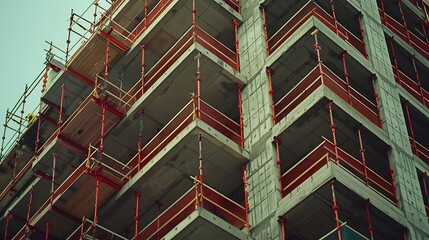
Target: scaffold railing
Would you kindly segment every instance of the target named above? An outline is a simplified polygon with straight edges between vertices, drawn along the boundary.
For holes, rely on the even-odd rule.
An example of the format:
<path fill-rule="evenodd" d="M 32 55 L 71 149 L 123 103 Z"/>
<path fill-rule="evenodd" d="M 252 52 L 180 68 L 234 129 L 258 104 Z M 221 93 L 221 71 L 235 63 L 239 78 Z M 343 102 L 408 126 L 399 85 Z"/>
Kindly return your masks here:
<path fill-rule="evenodd" d="M 381 18 L 382 23 L 395 34 L 398 36 L 409 45 L 424 57 L 424 58 L 429 59 L 429 47 L 428 43 L 427 43 L 420 38 L 416 36 L 413 32 L 408 30 L 407 27 L 397 21 L 380 8 L 379 11 Z"/>
<path fill-rule="evenodd" d="M 352 87 L 350 86 L 323 64 L 321 65 L 322 75 L 319 70 L 319 66 L 314 67 L 310 72 L 283 97 L 275 104 L 276 122 L 278 122 L 282 119 L 319 87 L 323 85 L 330 89 L 343 100 L 346 102 L 351 103 L 352 107 L 354 108 L 373 123 L 380 127 L 380 124 L 378 112 L 378 107 Z"/>
<path fill-rule="evenodd" d="M 427 164 L 429 164 L 429 149 L 424 146 L 416 140 L 414 140 L 410 137 L 409 137 L 411 145 L 412 152 L 419 158 L 425 162 Z M 414 144 L 415 141 L 415 146 Z"/>
<path fill-rule="evenodd" d="M 93 240 L 97 239 L 122 240 L 126 240 L 128 239 L 98 224 L 93 224 L 95 223 L 87 218 L 83 217 L 83 219 L 81 225 L 74 231 L 73 232 L 67 239 L 68 240 L 78 240 L 89 239 Z"/>
<path fill-rule="evenodd" d="M 133 176 L 161 151 L 169 143 L 182 131 L 197 118 L 204 122 L 230 139 L 237 144 L 241 144 L 240 126 L 235 122 L 208 104 L 201 100 L 201 114 L 199 114 L 197 100 L 194 96 L 156 135 L 143 147 L 141 151 L 134 156 L 126 165 L 130 168 L 130 172 L 129 176 Z"/>
<path fill-rule="evenodd" d="M 328 13 L 313 1 L 308 1 L 308 3 L 306 4 L 295 14 L 274 34 L 268 39 L 269 51 L 270 55 L 283 44 L 296 30 L 300 28 L 303 23 L 312 17 L 314 17 L 318 19 L 342 39 L 358 50 L 360 52 L 366 57 L 367 55 L 365 43 L 362 40 L 362 39 L 356 36 L 348 30 L 337 21 Z"/>
<path fill-rule="evenodd" d="M 230 224 L 239 229 L 244 228 L 246 223 L 246 213 L 244 207 L 228 198 L 207 185 L 203 183 L 201 183 L 195 177 L 194 181 L 195 185 L 191 188 L 175 202 L 150 223 L 142 230 L 138 234 L 137 238 L 132 239 L 152 239 L 161 238 L 182 221 L 200 207 L 212 213 L 226 221 Z"/>
<path fill-rule="evenodd" d="M 336 163 L 336 153 L 338 153 L 338 160 L 339 165 L 363 182 L 368 182 L 369 186 L 374 189 L 389 200 L 394 202 L 396 194 L 393 184 L 388 181 L 370 168 L 349 154 L 344 150 L 335 146 L 332 142 L 323 137 L 323 141 L 315 148 L 291 168 L 285 172 L 282 176 L 283 196 L 285 196 L 291 192 L 304 181 L 309 178 L 320 169 L 328 164 L 329 162 Z"/>
<path fill-rule="evenodd" d="M 181 57 L 192 44 L 199 43 L 234 69 L 238 69 L 239 65 L 236 60 L 236 53 L 234 52 L 216 39 L 197 26 L 191 26 L 182 36 L 161 58 L 144 76 L 144 78 L 140 78 L 132 88 L 126 93 L 127 99 L 122 100 L 126 105 L 131 105 L 141 97 L 149 88 L 155 84 L 168 69 Z"/>
<path fill-rule="evenodd" d="M 16 103 L 11 109 L 7 109 L 3 126 L 4 127 L 3 132 L 1 145 L 0 158 L 0 162 L 4 161 L 3 157 L 9 154 L 10 151 L 17 143 L 29 126 L 37 120 L 37 112 L 39 108 L 39 105 L 33 106 L 27 102 L 28 98 L 34 97 L 35 89 L 41 87 L 44 77 L 45 67 L 33 81 L 30 85 L 26 85 L 23 93 L 20 97 Z M 31 110 L 27 111 L 30 106 Z"/>
<path fill-rule="evenodd" d="M 400 70 L 395 67 L 396 66 L 392 66 L 395 77 L 396 82 L 409 93 L 415 98 L 419 101 L 425 106 L 429 108 L 429 92 L 416 82 Z"/>

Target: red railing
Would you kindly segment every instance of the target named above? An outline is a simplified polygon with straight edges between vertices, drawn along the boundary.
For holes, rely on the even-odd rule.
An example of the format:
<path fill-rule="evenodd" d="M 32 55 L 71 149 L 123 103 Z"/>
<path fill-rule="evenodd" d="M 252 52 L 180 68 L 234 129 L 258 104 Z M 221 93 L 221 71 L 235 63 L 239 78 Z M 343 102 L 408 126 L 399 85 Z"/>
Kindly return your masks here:
<path fill-rule="evenodd" d="M 380 126 L 380 124 L 377 105 L 367 99 L 354 89 L 348 86 L 343 80 L 322 64 L 323 75 L 320 74 L 319 67 L 317 66 L 311 70 L 309 74 L 302 80 L 280 100 L 275 104 L 276 122 L 278 122 L 282 119 L 313 92 L 323 84 L 334 92 L 343 100 L 348 103 L 359 112 L 372 122 L 378 126 Z M 348 93 L 348 87 L 350 91 L 350 97 Z"/>
<path fill-rule="evenodd" d="M 159 239 L 166 235 L 169 231 L 178 225 L 182 221 L 191 214 L 199 207 L 201 207 L 211 212 L 239 229 L 243 228 L 246 224 L 245 209 L 244 207 L 234 202 L 208 186 L 204 184 L 202 185 L 197 184 L 190 189 L 178 200 L 174 203 L 150 223 L 138 234 L 137 239 Z"/>
<path fill-rule="evenodd" d="M 240 13 L 240 0 L 224 0 L 225 4 L 226 3 L 233 8 L 236 12 Z"/>
<path fill-rule="evenodd" d="M 198 117 L 196 106 L 198 101 L 194 99 L 186 104 L 173 119 L 162 128 L 158 134 L 151 139 L 143 148 L 141 152 L 136 154 L 127 165 L 132 170 L 128 177 L 131 177 L 135 175 L 139 169 L 143 167 L 161 151 L 169 143 L 192 122 Z M 204 122 L 239 145 L 241 142 L 240 128 L 238 124 L 224 115 L 213 107 L 201 100 L 201 115 L 200 120 Z"/>
<path fill-rule="evenodd" d="M 334 144 L 328 140 L 325 139 L 322 143 L 317 146 L 314 150 L 307 155 L 290 169 L 282 175 L 283 196 L 285 196 L 297 187 L 303 182 L 328 163 L 329 161 L 336 162 L 336 153 Z M 392 201 L 395 201 L 395 190 L 393 184 L 389 182 L 368 167 L 363 165 L 363 163 L 350 155 L 345 151 L 338 147 L 337 148 L 339 165 L 345 168 L 358 178 L 364 182 L 367 181 L 370 186 Z"/>
<path fill-rule="evenodd" d="M 412 32 L 408 30 L 405 26 L 398 22 L 393 18 L 386 13 L 381 9 L 379 9 L 380 14 L 382 23 L 389 29 L 407 43 L 424 57 L 429 60 L 429 48 L 428 44 L 418 37 Z"/>
<path fill-rule="evenodd" d="M 289 20 L 269 39 L 270 53 L 272 53 L 287 39 L 307 20 L 311 17 L 315 17 L 324 24 L 341 38 L 357 49 L 360 52 L 364 55 L 366 54 L 366 49 L 364 42 L 350 32 L 330 15 L 314 2 L 310 1 L 303 7 Z"/>
<path fill-rule="evenodd" d="M 131 105 L 141 97 L 143 93 L 159 80 L 162 75 L 183 55 L 190 46 L 196 42 L 205 47 L 205 48 L 235 69 L 236 69 L 237 65 L 235 52 L 231 50 L 197 26 L 195 28 L 191 26 L 185 33 L 167 52 L 147 73 L 144 78 L 144 86 L 142 91 L 142 78 L 128 91 L 127 96 L 132 96 L 134 97 L 122 100 L 128 104 Z"/>
<path fill-rule="evenodd" d="M 413 141 L 413 140 L 410 136 L 410 140 L 412 151 L 416 156 L 422 160 L 427 164 L 429 165 L 429 149 L 428 149 L 424 146 L 418 142 L 416 141 Z M 414 142 L 415 142 L 415 146 L 414 143 Z"/>
<path fill-rule="evenodd" d="M 408 92 L 415 98 L 423 104 L 424 106 L 429 107 L 429 92 L 422 88 L 418 83 L 413 80 L 400 70 L 396 70 L 395 66 L 392 66 L 395 77 L 396 82 Z"/>

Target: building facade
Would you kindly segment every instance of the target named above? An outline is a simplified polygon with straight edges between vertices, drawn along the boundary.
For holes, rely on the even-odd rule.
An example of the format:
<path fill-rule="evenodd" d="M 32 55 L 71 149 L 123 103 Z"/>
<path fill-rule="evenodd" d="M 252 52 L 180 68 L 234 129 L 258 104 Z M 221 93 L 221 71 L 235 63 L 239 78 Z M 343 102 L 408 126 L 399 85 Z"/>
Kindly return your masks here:
<path fill-rule="evenodd" d="M 0 230 L 4 239 L 340 239 L 428 239 L 429 129 L 429 51 L 427 5 L 423 0 L 309 0 L 117 0 L 113 2 L 97 0 L 83 13 L 71 13 L 66 47 L 60 48 L 51 43 L 47 52 L 46 67 L 6 116 L 1 149 Z M 35 89 L 42 91 L 40 105 L 36 112 L 27 114 L 26 99 Z"/>

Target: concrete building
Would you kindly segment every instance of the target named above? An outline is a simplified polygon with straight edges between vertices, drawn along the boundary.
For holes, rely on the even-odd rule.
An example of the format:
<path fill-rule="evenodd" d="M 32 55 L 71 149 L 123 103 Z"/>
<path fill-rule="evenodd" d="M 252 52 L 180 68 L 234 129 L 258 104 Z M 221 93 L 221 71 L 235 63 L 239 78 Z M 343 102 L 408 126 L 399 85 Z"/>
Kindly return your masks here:
<path fill-rule="evenodd" d="M 109 1 L 95 0 L 85 13 L 71 13 L 67 45 L 62 49 L 50 43 L 45 68 L 6 116 L 1 150 L 0 175 L 0 230 L 4 239 L 341 239 L 429 239 L 428 211 L 429 157 L 429 53 L 427 5 L 423 0 L 319 0 L 311 1 L 289 0 L 123 0 Z M 25 109 L 26 97 L 42 88 L 40 107 L 36 113 L 30 113 Z"/>

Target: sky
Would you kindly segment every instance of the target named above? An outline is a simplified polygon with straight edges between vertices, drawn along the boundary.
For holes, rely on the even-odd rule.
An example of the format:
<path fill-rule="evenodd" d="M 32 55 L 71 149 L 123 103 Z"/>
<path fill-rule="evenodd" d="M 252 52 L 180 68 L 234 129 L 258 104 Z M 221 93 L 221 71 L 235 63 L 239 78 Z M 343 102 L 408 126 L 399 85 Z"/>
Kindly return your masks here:
<path fill-rule="evenodd" d="M 0 0 L 0 84 L 0 135 L 3 135 L 3 125 L 5 118 L 7 108 L 12 108 L 24 91 L 26 84 L 30 84 L 44 68 L 45 56 L 45 51 L 48 47 L 44 40 L 50 41 L 62 48 L 66 48 L 66 44 L 70 14 L 72 7 L 76 13 L 81 13 L 91 4 L 93 0 L 24 0 L 20 1 L 14 0 Z M 29 113 L 38 105 L 41 93 L 41 87 L 38 87 L 33 93 L 27 102 L 25 114 Z"/>

